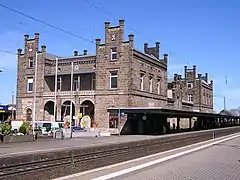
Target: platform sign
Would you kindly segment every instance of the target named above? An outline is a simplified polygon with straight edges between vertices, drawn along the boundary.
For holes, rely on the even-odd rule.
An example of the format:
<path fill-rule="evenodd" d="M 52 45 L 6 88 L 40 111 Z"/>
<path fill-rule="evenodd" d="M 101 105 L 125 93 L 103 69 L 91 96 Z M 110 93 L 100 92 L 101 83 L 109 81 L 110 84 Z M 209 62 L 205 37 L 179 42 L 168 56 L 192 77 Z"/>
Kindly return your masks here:
<path fill-rule="evenodd" d="M 0 105 L 0 111 L 4 111 L 2 112 L 8 111 L 8 106 L 6 106 Z"/>

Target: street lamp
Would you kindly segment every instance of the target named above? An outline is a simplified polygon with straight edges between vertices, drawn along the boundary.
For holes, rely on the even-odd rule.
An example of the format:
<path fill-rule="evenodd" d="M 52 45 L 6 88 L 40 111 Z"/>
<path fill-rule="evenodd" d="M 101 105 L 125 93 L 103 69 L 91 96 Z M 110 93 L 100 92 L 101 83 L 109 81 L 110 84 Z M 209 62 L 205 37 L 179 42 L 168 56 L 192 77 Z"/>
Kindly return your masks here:
<path fill-rule="evenodd" d="M 5 70 L 1 69 L 0 68 L 0 72 L 3 72 Z"/>

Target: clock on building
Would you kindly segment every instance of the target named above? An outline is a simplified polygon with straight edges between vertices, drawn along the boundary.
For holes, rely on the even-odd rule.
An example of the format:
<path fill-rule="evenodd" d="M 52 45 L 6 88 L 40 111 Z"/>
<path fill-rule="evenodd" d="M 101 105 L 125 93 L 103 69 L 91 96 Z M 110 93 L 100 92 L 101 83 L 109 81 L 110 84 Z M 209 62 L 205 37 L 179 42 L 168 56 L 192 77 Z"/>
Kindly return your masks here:
<path fill-rule="evenodd" d="M 27 47 L 28 45 L 28 51 L 31 52 L 32 50 L 32 44 L 30 43 L 28 43 Z"/>
<path fill-rule="evenodd" d="M 74 68 L 75 71 L 79 69 L 79 66 L 77 65 L 75 65 Z"/>

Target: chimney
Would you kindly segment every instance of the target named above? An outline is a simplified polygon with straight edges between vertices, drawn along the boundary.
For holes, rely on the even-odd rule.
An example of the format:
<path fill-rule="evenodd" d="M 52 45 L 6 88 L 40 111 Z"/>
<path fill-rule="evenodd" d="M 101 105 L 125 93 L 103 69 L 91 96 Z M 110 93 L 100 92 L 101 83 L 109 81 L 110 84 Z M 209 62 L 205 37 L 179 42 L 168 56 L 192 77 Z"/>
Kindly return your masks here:
<path fill-rule="evenodd" d="M 148 43 L 144 43 L 144 53 L 148 54 Z"/>
<path fill-rule="evenodd" d="M 76 49 L 74 52 L 74 56 L 78 56 L 78 51 Z"/>
<path fill-rule="evenodd" d="M 184 66 L 184 72 L 185 82 L 187 78 L 187 66 Z"/>
<path fill-rule="evenodd" d="M 155 45 L 156 43 L 156 55 L 159 60 L 160 52 L 160 42 L 156 42 Z"/>
<path fill-rule="evenodd" d="M 196 65 L 193 65 L 193 70 L 197 71 L 196 70 Z"/>
<path fill-rule="evenodd" d="M 176 81 L 178 77 L 178 74 L 175 73 L 174 76 L 174 81 Z"/>
<path fill-rule="evenodd" d="M 205 73 L 205 81 L 208 82 L 208 73 Z"/>
<path fill-rule="evenodd" d="M 129 41 L 134 41 L 134 35 L 133 34 L 129 34 L 128 37 L 129 37 Z"/>
<path fill-rule="evenodd" d="M 95 38 L 96 45 L 100 45 L 101 39 L 97 38 L 96 40 Z"/>
<path fill-rule="evenodd" d="M 164 61 L 166 61 L 167 63 L 168 59 L 168 54 L 164 54 Z"/>
<path fill-rule="evenodd" d="M 119 20 L 119 26 L 122 27 L 124 26 L 124 20 Z"/>
<path fill-rule="evenodd" d="M 106 29 L 110 27 L 110 22 L 105 22 L 105 29 Z"/>
<path fill-rule="evenodd" d="M 85 50 L 87 49 L 83 50 L 83 55 L 87 55 L 87 50 Z"/>
<path fill-rule="evenodd" d="M 198 74 L 198 79 L 202 79 L 202 74 Z"/>
<path fill-rule="evenodd" d="M 35 39 L 39 39 L 39 35 L 40 35 L 37 31 L 35 34 Z"/>
<path fill-rule="evenodd" d="M 196 65 L 193 65 L 193 75 L 194 73 L 193 77 L 194 75 L 194 81 L 196 78 Z"/>
<path fill-rule="evenodd" d="M 42 51 L 41 49 L 42 52 L 46 52 L 46 47 L 47 46 L 43 45 L 41 47 Z"/>
<path fill-rule="evenodd" d="M 211 80 L 210 83 L 211 87 L 213 87 L 213 80 Z"/>
<path fill-rule="evenodd" d="M 29 35 L 25 34 L 24 36 L 26 42 L 27 39 L 28 41 Z"/>
<path fill-rule="evenodd" d="M 22 52 L 22 49 L 18 48 L 20 49 L 17 49 L 17 55 L 20 56 Z"/>
<path fill-rule="evenodd" d="M 132 49 L 134 46 L 134 35 L 133 34 L 129 34 L 128 36 L 129 40 L 129 45 Z"/>

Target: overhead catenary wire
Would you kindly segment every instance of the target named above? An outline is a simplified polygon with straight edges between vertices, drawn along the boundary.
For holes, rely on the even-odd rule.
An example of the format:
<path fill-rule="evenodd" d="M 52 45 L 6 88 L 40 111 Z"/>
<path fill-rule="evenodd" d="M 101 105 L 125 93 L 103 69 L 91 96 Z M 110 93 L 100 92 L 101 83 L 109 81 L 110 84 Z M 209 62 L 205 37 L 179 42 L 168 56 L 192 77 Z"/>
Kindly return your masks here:
<path fill-rule="evenodd" d="M 98 5 L 95 3 L 94 3 L 90 0 L 82 0 L 84 1 L 90 5 L 94 8 L 98 10 L 109 17 L 117 21 L 119 20 L 119 19 L 113 16 Z M 125 23 L 128 28 L 135 32 L 135 34 L 139 34 L 140 36 L 144 36 L 142 35 L 141 34 L 141 33 L 131 26 L 130 27 L 129 23 Z M 156 42 L 150 39 L 151 42 L 155 43 Z M 147 39 L 149 39 L 148 37 Z"/>
<path fill-rule="evenodd" d="M 59 31 L 63 32 L 74 37 L 85 41 L 93 44 L 95 43 L 93 41 L 82 36 L 80 36 L 72 32 L 56 26 L 54 25 L 39 19 L 32 16 L 24 13 L 22 12 L 12 8 L 8 6 L 4 5 L 0 3 L 0 7 L 7 9 L 8 9 L 8 10 L 21 15 L 28 18 L 38 22 L 45 25 L 55 29 Z"/>
<path fill-rule="evenodd" d="M 96 44 L 95 43 L 94 41 L 89 39 L 82 36 L 80 36 L 72 32 L 67 30 L 60 27 L 58 27 L 45 21 L 41 20 L 37 18 L 22 12 L 18 10 L 12 8 L 8 6 L 4 5 L 0 3 L 0 7 L 4 8 L 8 10 L 21 15 L 28 18 L 40 23 L 47 26 L 62 32 L 66 34 L 70 35 L 74 37 L 82 40 L 92 44 Z M 110 14 L 98 5 L 89 0 L 83 0 L 86 2 L 90 5 L 96 9 L 100 11 L 106 15 L 114 19 L 114 20 L 118 20 L 118 19 Z M 0 52 L 13 55 L 17 55 L 17 53 L 15 53 L 1 49 L 0 48 Z M 135 32 L 135 33 L 140 34 L 140 33 L 136 31 L 137 30 L 126 23 L 126 26 Z M 172 76 L 168 71 L 167 75 Z M 227 85 L 227 76 L 225 82 Z M 224 99 L 227 97 L 223 97 Z M 150 41 L 152 41 L 151 39 Z M 228 97 L 227 99 L 229 99 Z M 188 63 L 189 65 L 189 62 Z M 225 108 L 225 105 L 224 106 Z"/>
<path fill-rule="evenodd" d="M 42 24 L 57 30 L 72 36 L 74 37 L 82 40 L 92 44 L 96 44 L 95 43 L 94 41 L 89 39 L 82 36 L 80 36 L 70 31 L 64 29 L 60 27 L 58 27 L 45 21 L 41 20 L 37 18 L 22 12 L 0 3 L 0 7 L 4 8 L 8 10 L 21 15 L 28 18 L 38 22 Z M 90 5 L 96 9 L 100 11 L 106 15 L 116 20 L 117 20 L 117 18 L 113 16 L 106 11 L 98 5 L 89 0 L 83 0 L 86 2 Z M 125 23 L 127 27 L 128 27 L 136 33 L 136 34 L 140 34 L 140 33 L 136 31 L 136 29 L 132 27 L 126 23 Z M 154 42 L 151 40 L 150 40 L 150 41 Z"/>
<path fill-rule="evenodd" d="M 1 52 L 6 54 L 17 55 L 17 53 L 14 53 L 6 50 L 0 49 L 0 54 Z"/>
<path fill-rule="evenodd" d="M 8 10 L 20 15 L 21 15 L 28 18 L 47 26 L 62 32 L 66 34 L 70 35 L 74 37 L 82 40 L 92 44 L 97 44 L 94 41 L 84 37 L 76 34 L 72 32 L 62 28 L 54 25 L 45 21 L 41 20 L 37 18 L 22 12 L 18 10 L 12 8 L 1 3 L 0 2 L 0 7 L 1 7 Z M 114 17 L 104 10 L 98 6 L 93 3 L 92 1 L 88 0 L 83 0 L 88 3 L 96 9 L 100 10 L 103 13 L 110 17 L 111 17 L 116 20 L 117 18 Z M 127 27 L 128 27 L 134 31 L 135 33 L 140 34 L 140 33 L 135 31 L 137 30 L 135 29 L 126 23 L 125 23 Z"/>

